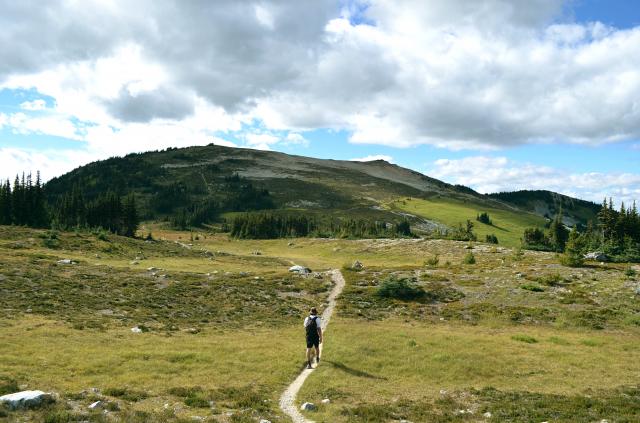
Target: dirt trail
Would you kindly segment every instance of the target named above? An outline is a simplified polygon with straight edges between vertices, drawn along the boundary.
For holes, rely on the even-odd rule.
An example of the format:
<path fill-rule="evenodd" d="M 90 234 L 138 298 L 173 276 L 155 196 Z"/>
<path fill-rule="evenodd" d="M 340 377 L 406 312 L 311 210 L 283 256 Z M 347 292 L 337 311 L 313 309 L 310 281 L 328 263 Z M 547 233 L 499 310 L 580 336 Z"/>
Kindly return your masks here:
<path fill-rule="evenodd" d="M 282 395 L 280 399 L 280 408 L 291 418 L 294 423 L 313 423 L 303 417 L 295 403 L 296 397 L 307 378 L 315 369 L 304 369 L 298 376 L 287 388 Z M 321 316 L 323 333 L 325 331 L 333 313 L 336 303 L 336 299 L 342 291 L 345 285 L 345 281 L 340 271 L 336 269 L 330 272 L 333 281 L 335 285 L 328 298 L 328 304 Z"/>

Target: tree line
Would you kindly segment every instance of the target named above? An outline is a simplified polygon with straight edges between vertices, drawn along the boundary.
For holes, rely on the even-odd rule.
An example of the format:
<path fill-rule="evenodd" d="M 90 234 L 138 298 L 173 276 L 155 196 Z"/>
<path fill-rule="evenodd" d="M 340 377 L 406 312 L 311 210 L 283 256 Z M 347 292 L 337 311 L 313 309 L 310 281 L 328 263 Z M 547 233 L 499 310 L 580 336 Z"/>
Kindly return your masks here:
<path fill-rule="evenodd" d="M 320 219 L 303 215 L 292 214 L 288 215 L 278 215 L 271 213 L 248 213 L 234 217 L 230 225 L 231 237 L 246 239 L 269 239 L 295 237 L 314 237 L 363 238 L 407 237 L 412 235 L 409 222 L 405 220 L 395 223 L 361 219 L 348 219 L 344 220 L 328 219 Z"/>
<path fill-rule="evenodd" d="M 77 187 L 61 196 L 52 204 L 47 202 L 41 177 L 38 171 L 34 180 L 31 174 L 16 176 L 13 186 L 8 179 L 0 185 L 0 225 L 18 225 L 39 228 L 46 228 L 53 227 L 62 229 L 83 228 L 101 228 L 111 232 L 131 237 L 135 236 L 140 220 L 138 214 L 135 197 L 131 194 L 123 197 L 111 192 L 99 195 L 93 200 L 88 201 Z"/>
<path fill-rule="evenodd" d="M 40 228 L 48 227 L 50 223 L 50 219 L 47 211 L 47 207 L 43 191 L 43 185 L 41 181 L 40 172 L 37 172 L 35 182 L 31 174 L 26 175 L 23 173 L 21 178 L 17 175 L 12 186 L 8 178 L 0 187 L 0 224 L 5 225 L 22 225 Z"/>
<path fill-rule="evenodd" d="M 635 201 L 629 208 L 622 202 L 619 209 L 615 209 L 612 198 L 604 200 L 598 213 L 596 222 L 590 221 L 584 229 L 580 230 L 576 227 L 570 230 L 562 223 L 562 210 L 550 223 L 549 228 L 545 231 L 538 228 L 526 228 L 523 238 L 523 244 L 527 247 L 537 249 L 545 249 L 558 252 L 564 252 L 568 264 L 577 265 L 581 264 L 583 255 L 589 252 L 597 252 L 605 254 L 610 260 L 622 262 L 640 262 L 640 216 Z"/>

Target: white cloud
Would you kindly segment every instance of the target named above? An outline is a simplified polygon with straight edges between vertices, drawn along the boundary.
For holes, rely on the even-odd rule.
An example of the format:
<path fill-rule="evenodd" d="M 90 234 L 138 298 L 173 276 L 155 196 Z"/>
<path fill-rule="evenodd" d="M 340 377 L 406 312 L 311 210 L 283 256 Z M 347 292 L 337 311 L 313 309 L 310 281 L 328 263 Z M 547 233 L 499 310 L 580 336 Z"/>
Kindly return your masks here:
<path fill-rule="evenodd" d="M 39 99 L 38 99 L 31 101 L 27 101 L 20 104 L 20 107 L 25 110 L 34 111 L 42 110 L 46 109 L 46 104 L 45 100 Z"/>
<path fill-rule="evenodd" d="M 34 176 L 37 171 L 41 172 L 42 177 L 45 181 L 53 177 L 70 171 L 77 167 L 91 162 L 100 159 L 101 157 L 86 152 L 74 150 L 45 150 L 39 151 L 31 149 L 7 148 L 0 148 L 0 164 L 1 174 L 3 178 L 8 178 L 13 182 L 14 175 L 31 172 Z"/>
<path fill-rule="evenodd" d="M 42 134 L 56 136 L 71 139 L 80 139 L 78 129 L 74 123 L 67 118 L 54 115 L 35 117 L 19 112 L 6 116 L 4 125 L 9 128 L 14 134 L 29 135 L 33 134 L 42 135 Z"/>
<path fill-rule="evenodd" d="M 392 157 L 388 155 L 368 155 L 368 156 L 360 158 L 354 158 L 349 160 L 354 161 L 358 161 L 365 162 L 370 161 L 383 160 L 390 163 L 394 163 L 393 157 Z"/>
<path fill-rule="evenodd" d="M 533 190 L 549 190 L 600 203 L 604 197 L 613 197 L 618 201 L 629 203 L 635 200 L 640 200 L 640 174 L 626 173 L 606 173 L 596 172 L 574 173 L 551 167 L 513 161 L 503 157 L 474 156 L 461 159 L 443 159 L 437 160 L 426 170 L 427 174 L 450 183 L 468 186 L 481 193 L 488 193 L 526 189 Z"/>

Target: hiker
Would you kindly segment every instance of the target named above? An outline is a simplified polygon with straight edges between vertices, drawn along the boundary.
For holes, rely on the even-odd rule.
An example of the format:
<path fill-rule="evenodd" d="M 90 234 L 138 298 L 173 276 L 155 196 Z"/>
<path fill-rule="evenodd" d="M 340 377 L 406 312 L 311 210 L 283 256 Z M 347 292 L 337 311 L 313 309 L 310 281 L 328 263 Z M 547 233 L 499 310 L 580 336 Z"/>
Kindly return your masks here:
<path fill-rule="evenodd" d="M 309 316 L 306 317 L 304 321 L 304 325 L 306 332 L 306 339 L 307 347 L 306 351 L 307 365 L 307 369 L 311 369 L 312 367 L 313 354 L 315 349 L 316 364 L 320 362 L 320 350 L 319 346 L 322 342 L 321 318 L 317 314 L 317 308 L 311 308 Z"/>

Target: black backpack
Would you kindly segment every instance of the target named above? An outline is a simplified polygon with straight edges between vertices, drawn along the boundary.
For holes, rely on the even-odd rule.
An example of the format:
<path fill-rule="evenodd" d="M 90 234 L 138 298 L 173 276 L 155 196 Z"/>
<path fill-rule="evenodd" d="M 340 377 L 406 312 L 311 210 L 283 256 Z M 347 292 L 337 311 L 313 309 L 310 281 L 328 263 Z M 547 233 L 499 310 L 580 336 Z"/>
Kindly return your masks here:
<path fill-rule="evenodd" d="M 318 336 L 317 328 L 317 323 L 316 321 L 318 317 L 316 316 L 312 316 L 314 317 L 310 317 L 310 321 L 308 325 L 306 327 L 306 335 L 309 337 L 313 337 Z"/>

